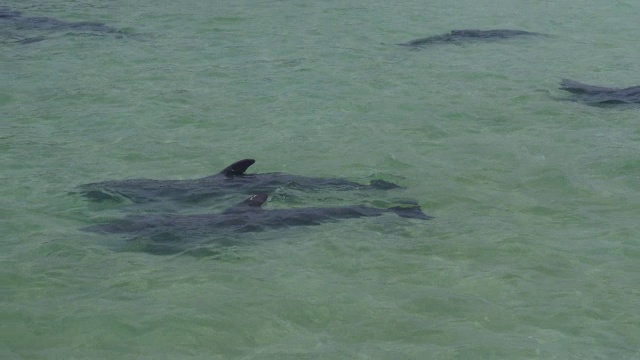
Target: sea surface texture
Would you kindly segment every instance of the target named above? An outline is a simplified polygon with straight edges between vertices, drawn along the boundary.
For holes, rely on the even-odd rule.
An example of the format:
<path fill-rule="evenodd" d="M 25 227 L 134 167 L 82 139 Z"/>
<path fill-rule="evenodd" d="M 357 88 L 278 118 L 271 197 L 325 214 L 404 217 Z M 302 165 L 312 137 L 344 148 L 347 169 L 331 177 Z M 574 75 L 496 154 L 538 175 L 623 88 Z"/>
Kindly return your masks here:
<path fill-rule="evenodd" d="M 47 17 L 68 23 L 89 22 L 108 26 L 37 26 L 38 21 L 0 20 L 0 359 L 639 359 L 640 351 L 640 107 L 589 106 L 558 88 L 564 78 L 599 86 L 624 87 L 640 85 L 639 0 L 540 1 L 510 0 L 305 1 L 223 0 L 164 1 L 35 1 L 7 0 L 1 5 L 28 18 Z M 91 202 L 73 191 L 81 184 L 116 179 L 190 179 L 211 175 L 243 157 L 257 159 L 249 173 L 279 172 L 316 177 L 339 177 L 363 184 L 382 179 L 405 188 L 377 191 L 277 188 L 263 209 L 363 205 L 384 208 L 415 200 L 433 220 L 406 219 L 390 214 L 303 227 L 292 227 L 193 241 L 206 251 L 158 255 L 142 251 L 122 236 L 85 232 L 80 229 L 132 215 L 218 213 L 247 196 L 233 193 L 218 202 L 204 204 Z M 545 34 L 490 41 L 442 43 L 413 48 L 398 44 L 462 29 L 512 29 Z"/>

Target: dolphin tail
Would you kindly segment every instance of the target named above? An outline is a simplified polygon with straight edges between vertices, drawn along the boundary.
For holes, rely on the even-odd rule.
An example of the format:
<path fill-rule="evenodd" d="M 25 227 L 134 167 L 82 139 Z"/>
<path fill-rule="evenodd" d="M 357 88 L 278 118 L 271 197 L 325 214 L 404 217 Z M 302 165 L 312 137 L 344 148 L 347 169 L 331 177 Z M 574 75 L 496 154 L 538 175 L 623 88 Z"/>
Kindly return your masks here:
<path fill-rule="evenodd" d="M 241 175 L 243 175 L 246 170 L 253 164 L 255 163 L 255 159 L 245 159 L 235 162 L 224 169 L 219 173 L 225 176 L 230 177 Z"/>
<path fill-rule="evenodd" d="M 401 217 L 406 218 L 411 218 L 415 219 L 428 220 L 434 218 L 425 214 L 422 210 L 418 204 L 414 204 L 407 206 L 398 206 L 389 208 L 388 210 L 396 214 Z"/>

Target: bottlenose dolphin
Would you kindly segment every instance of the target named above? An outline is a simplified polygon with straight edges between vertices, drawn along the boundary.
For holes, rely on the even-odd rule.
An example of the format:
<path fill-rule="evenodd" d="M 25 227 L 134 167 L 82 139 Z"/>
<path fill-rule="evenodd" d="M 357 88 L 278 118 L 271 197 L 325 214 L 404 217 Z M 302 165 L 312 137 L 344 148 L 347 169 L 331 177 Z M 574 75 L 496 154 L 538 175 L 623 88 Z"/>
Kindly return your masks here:
<path fill-rule="evenodd" d="M 560 89 L 576 94 L 576 99 L 592 105 L 621 104 L 629 104 L 640 103 L 640 86 L 634 86 L 626 88 L 613 88 L 590 85 L 567 79 L 562 79 Z"/>
<path fill-rule="evenodd" d="M 184 251 L 195 244 L 193 240 L 215 237 L 221 239 L 231 234 L 237 234 L 298 226 L 313 226 L 345 219 L 380 216 L 386 213 L 394 213 L 401 217 L 424 220 L 433 218 L 424 213 L 416 203 L 407 203 L 403 205 L 384 209 L 360 205 L 337 207 L 318 207 L 296 208 L 265 210 L 260 207 L 269 199 L 266 193 L 252 196 L 238 204 L 220 213 L 214 214 L 182 215 L 169 214 L 159 215 L 132 215 L 108 223 L 89 226 L 81 230 L 98 233 L 131 235 L 136 239 L 147 239 L 152 242 L 142 250 L 157 253 L 168 253 Z"/>
<path fill-rule="evenodd" d="M 244 174 L 248 168 L 255 163 L 255 159 L 243 159 L 230 165 L 217 174 L 198 179 L 182 180 L 163 180 L 141 179 L 117 180 L 92 183 L 79 186 L 79 192 L 89 199 L 94 201 L 127 199 L 135 203 L 141 203 L 168 200 L 195 203 L 214 198 L 227 196 L 231 193 L 253 194 L 260 193 L 269 193 L 281 187 L 298 188 L 308 190 L 323 190 L 388 189 L 401 188 L 397 185 L 383 180 L 373 180 L 367 185 L 361 184 L 338 178 L 317 178 L 278 173 Z"/>
<path fill-rule="evenodd" d="M 516 37 L 527 36 L 542 36 L 543 34 L 518 30 L 499 29 L 489 30 L 463 29 L 465 30 L 454 30 L 444 34 L 422 38 L 399 44 L 399 45 L 416 48 L 427 45 L 436 44 L 457 43 L 479 41 L 494 41 Z"/>
<path fill-rule="evenodd" d="M 0 23 L 5 23 L 19 29 L 50 30 L 61 30 L 84 31 L 107 33 L 115 33 L 119 31 L 114 28 L 98 22 L 69 22 L 47 17 L 25 17 L 18 11 L 14 11 L 4 7 L 0 9 Z"/>

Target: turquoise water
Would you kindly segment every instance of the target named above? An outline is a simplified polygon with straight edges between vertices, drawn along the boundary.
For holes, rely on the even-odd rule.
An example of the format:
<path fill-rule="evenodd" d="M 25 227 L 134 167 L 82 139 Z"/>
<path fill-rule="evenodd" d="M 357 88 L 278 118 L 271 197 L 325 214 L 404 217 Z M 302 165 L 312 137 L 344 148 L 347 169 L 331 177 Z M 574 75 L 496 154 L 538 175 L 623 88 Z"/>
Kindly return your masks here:
<path fill-rule="evenodd" d="M 637 109 L 597 108 L 573 102 L 557 87 L 562 77 L 610 87 L 640 84 L 637 39 L 638 2 L 593 0 L 585 2 L 475 1 L 338 2 L 230 1 L 157 2 L 29 2 L 9 0 L 6 5 L 29 16 L 48 16 L 69 21 L 99 21 L 122 30 L 123 35 L 6 29 L 0 30 L 0 163 L 1 274 L 0 357 L 4 359 L 489 359 L 625 359 L 640 358 L 640 224 L 640 114 Z M 399 199 L 414 199 L 435 219 L 427 222 L 386 216 L 253 234 L 211 256 L 162 256 L 118 250 L 119 239 L 80 231 L 82 226 L 125 215 L 122 207 L 91 204 L 69 193 L 77 185 L 101 180 L 145 177 L 183 179 L 209 175 L 246 156 L 258 159 L 252 172 L 280 171 L 309 176 L 341 176 L 360 183 L 379 178 L 400 183 L 407 190 L 376 193 L 296 193 L 293 200 L 280 190 L 266 207 L 366 205 L 386 206 Z M 418 51 L 397 47 L 397 43 L 462 28 L 513 28 L 550 34 L 548 38 L 516 39 L 499 43 L 436 46 Z M 22 45 L 14 40 L 43 35 L 47 40 Z"/>

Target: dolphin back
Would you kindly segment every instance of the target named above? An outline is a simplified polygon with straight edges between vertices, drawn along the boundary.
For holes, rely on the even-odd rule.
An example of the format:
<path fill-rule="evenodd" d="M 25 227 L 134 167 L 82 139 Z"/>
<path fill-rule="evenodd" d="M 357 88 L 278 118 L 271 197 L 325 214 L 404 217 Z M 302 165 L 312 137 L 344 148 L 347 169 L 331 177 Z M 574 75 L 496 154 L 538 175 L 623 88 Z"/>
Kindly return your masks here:
<path fill-rule="evenodd" d="M 17 11 L 14 11 L 6 7 L 0 7 L 0 18 L 10 18 L 19 17 L 21 16 L 21 12 Z"/>
<path fill-rule="evenodd" d="M 576 94 L 576 100 L 579 100 L 591 105 L 608 104 L 636 104 L 640 103 L 640 86 L 636 86 L 625 88 L 614 88 L 590 85 L 575 81 L 566 79 L 562 79 L 560 89 Z"/>
<path fill-rule="evenodd" d="M 612 88 L 597 86 L 590 85 L 576 81 L 567 79 L 563 79 L 561 82 L 561 86 L 560 89 L 573 93 L 580 94 L 595 94 L 611 92 L 617 89 Z"/>
<path fill-rule="evenodd" d="M 522 36 L 543 36 L 543 34 L 520 30 L 502 29 L 483 30 L 473 29 L 463 29 L 461 30 L 453 30 L 448 33 L 416 39 L 399 45 L 414 47 L 432 44 L 439 44 L 478 41 L 490 41 L 506 39 Z"/>
<path fill-rule="evenodd" d="M 413 204 L 409 206 L 397 206 L 389 208 L 388 210 L 396 214 L 401 217 L 406 218 L 418 219 L 423 220 L 429 220 L 434 218 L 424 213 L 420 206 L 416 204 Z"/>

